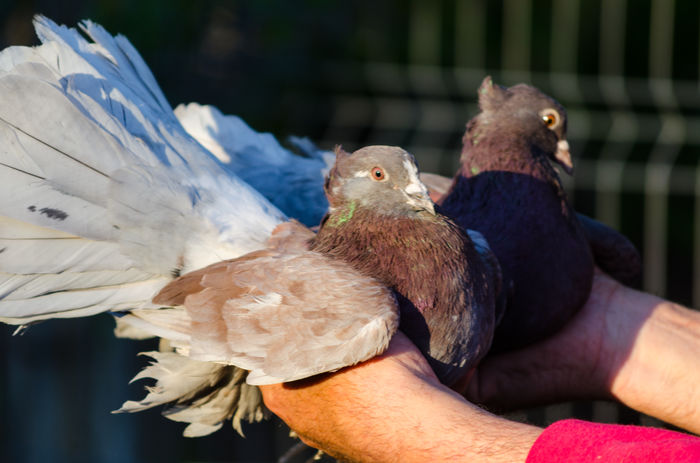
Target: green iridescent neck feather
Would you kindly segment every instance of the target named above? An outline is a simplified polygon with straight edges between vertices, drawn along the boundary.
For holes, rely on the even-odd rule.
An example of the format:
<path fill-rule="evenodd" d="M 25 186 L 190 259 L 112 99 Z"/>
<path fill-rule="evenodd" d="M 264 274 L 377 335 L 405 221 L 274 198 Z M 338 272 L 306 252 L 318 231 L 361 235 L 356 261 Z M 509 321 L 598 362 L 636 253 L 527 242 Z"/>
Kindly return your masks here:
<path fill-rule="evenodd" d="M 356 201 L 350 201 L 349 203 L 340 207 L 330 215 L 326 224 L 332 227 L 337 227 L 342 225 L 349 221 L 353 216 L 356 210 Z"/>

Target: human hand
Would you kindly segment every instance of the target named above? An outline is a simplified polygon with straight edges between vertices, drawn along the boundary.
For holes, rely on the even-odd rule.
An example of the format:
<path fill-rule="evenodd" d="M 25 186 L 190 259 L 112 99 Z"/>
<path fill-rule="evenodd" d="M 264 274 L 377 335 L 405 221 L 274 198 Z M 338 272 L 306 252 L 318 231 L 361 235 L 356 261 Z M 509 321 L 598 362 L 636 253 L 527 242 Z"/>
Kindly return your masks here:
<path fill-rule="evenodd" d="M 520 350 L 488 356 L 482 361 L 464 393 L 466 397 L 473 401 L 501 411 L 577 398 L 609 398 L 609 372 L 612 359 L 620 348 L 624 349 L 625 340 L 618 339 L 616 343 L 609 342 L 623 334 L 627 338 L 639 323 L 628 322 L 627 315 L 615 310 L 620 307 L 611 303 L 617 291 L 625 291 L 623 287 L 606 275 L 596 269 L 591 294 L 585 305 L 562 329 L 551 337 Z"/>
<path fill-rule="evenodd" d="M 700 432 L 700 391 L 696 386 L 700 381 L 700 314 L 652 295 L 625 287 L 596 269 L 591 294 L 586 304 L 563 329 L 548 339 L 518 351 L 488 357 L 481 363 L 464 393 L 468 399 L 498 411 L 574 399 L 616 399 L 635 409 L 695 432 Z"/>
<path fill-rule="evenodd" d="M 471 404 L 439 382 L 422 354 L 404 334 L 398 331 L 384 354 L 362 364 L 316 378 L 290 383 L 265 386 L 261 387 L 266 405 L 296 431 L 304 442 L 342 460 L 370 462 L 400 461 L 404 462 L 443 461 L 482 459 L 490 461 L 524 461 L 529 450 L 541 430 L 524 424 L 511 422 L 490 414 Z"/>

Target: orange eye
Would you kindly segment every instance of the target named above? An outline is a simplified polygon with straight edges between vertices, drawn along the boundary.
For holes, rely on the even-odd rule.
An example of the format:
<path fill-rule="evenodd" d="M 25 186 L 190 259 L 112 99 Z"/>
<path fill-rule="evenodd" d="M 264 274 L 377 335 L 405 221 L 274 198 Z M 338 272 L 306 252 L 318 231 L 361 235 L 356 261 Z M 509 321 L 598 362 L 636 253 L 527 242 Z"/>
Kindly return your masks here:
<path fill-rule="evenodd" d="M 374 180 L 380 181 L 384 179 L 385 175 L 383 169 L 380 167 L 375 167 L 371 169 L 371 175 Z"/>
<path fill-rule="evenodd" d="M 554 110 L 550 109 L 542 112 L 541 117 L 544 123 L 548 128 L 552 129 L 559 125 L 559 114 Z"/>

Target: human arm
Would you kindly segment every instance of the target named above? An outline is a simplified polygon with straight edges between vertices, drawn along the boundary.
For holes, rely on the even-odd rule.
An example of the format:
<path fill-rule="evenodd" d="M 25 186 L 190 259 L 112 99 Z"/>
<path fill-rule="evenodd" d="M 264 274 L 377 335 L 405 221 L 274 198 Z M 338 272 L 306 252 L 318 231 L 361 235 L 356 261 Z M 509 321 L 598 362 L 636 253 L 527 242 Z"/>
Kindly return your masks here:
<path fill-rule="evenodd" d="M 519 352 L 487 358 L 470 383 L 467 396 L 493 407 L 508 408 L 574 398 L 616 398 L 637 409 L 697 432 L 697 369 L 698 314 L 675 304 L 622 286 L 602 273 L 597 272 L 591 297 L 579 314 L 559 333 L 547 341 Z M 485 412 L 462 400 L 438 383 L 422 356 L 400 333 L 386 354 L 375 360 L 341 371 L 311 384 L 276 385 L 263 388 L 265 400 L 307 443 L 349 460 L 378 461 L 406 460 L 410 454 L 418 460 L 448 460 L 460 454 L 464 458 L 512 461 L 523 461 L 538 435 L 545 436 L 534 448 L 550 452 L 552 439 L 567 422 L 561 422 L 541 433 L 540 429 L 508 421 Z M 563 436 L 579 443 L 580 430 Z M 583 447 L 569 449 L 572 453 L 587 451 Z M 600 435 L 609 435 L 609 428 L 603 428 Z M 613 444 L 591 444 L 618 448 Z M 443 414 L 443 407 L 453 413 Z"/>
<path fill-rule="evenodd" d="M 266 405 L 300 435 L 305 442 L 343 460 L 370 462 L 474 461 L 507 462 L 525 461 L 529 449 L 542 430 L 536 427 L 509 421 L 491 414 L 471 404 L 439 382 L 418 349 L 400 332 L 394 336 L 387 352 L 367 362 L 312 381 L 273 385 L 261 387 Z"/>
<path fill-rule="evenodd" d="M 559 332 L 549 339 L 519 351 L 487 358 L 479 367 L 466 392 L 468 399 L 495 409 L 504 410 L 579 398 L 615 399 L 637 410 L 696 433 L 700 433 L 700 319 L 700 313 L 651 295 L 625 287 L 601 272 L 596 272 L 590 299 L 577 315 Z"/>

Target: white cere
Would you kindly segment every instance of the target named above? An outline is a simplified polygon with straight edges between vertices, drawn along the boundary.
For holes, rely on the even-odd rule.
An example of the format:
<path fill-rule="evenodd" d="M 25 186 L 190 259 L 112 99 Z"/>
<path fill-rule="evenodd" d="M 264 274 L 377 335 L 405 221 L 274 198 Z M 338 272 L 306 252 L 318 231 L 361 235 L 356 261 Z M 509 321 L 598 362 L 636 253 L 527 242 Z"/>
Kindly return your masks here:
<path fill-rule="evenodd" d="M 416 167 L 413 163 L 406 159 L 403 163 L 406 171 L 409 177 L 409 184 L 405 187 L 404 191 L 408 194 L 419 194 L 428 195 L 428 191 L 424 184 L 420 180 L 418 176 L 418 171 Z"/>

